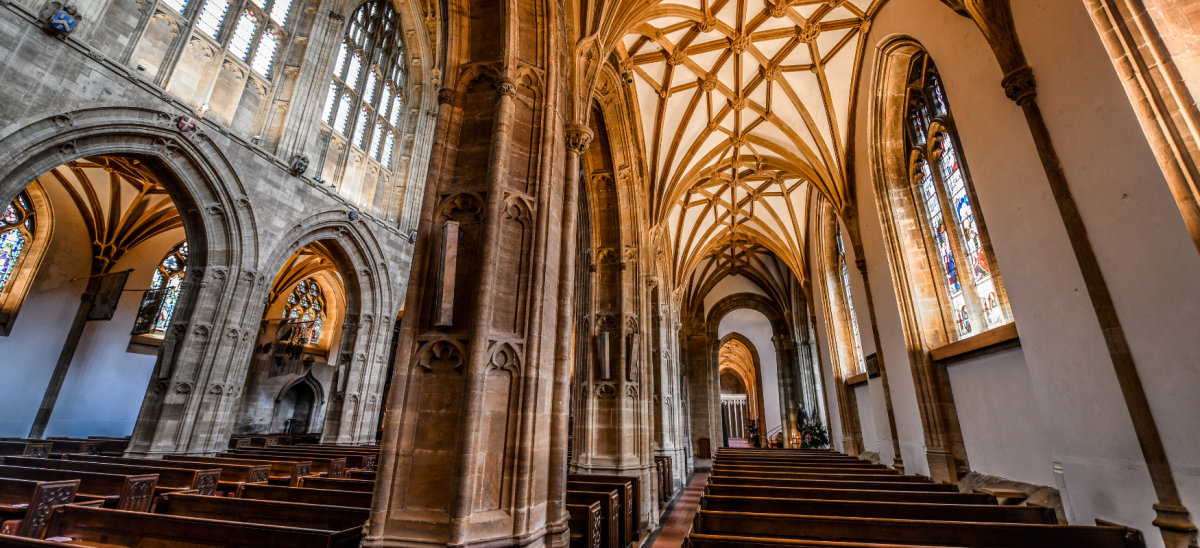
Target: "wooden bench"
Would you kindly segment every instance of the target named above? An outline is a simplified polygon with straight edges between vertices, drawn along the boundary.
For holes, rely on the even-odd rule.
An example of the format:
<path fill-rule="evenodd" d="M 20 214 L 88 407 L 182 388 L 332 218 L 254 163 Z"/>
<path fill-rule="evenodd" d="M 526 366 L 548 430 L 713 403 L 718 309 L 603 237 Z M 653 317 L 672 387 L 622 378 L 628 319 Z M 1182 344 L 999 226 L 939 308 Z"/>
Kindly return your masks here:
<path fill-rule="evenodd" d="M 210 548 L 217 546 L 232 548 L 357 548 L 361 540 L 361 528 L 338 532 L 316 529 L 245 523 L 114 510 L 87 508 L 67 505 L 54 508 L 45 537 L 67 537 L 82 545 L 109 547 L 141 547 Z"/>
<path fill-rule="evenodd" d="M 938 504 L 903 502 L 845 501 L 800 499 L 731 497 L 707 495 L 701 498 L 701 509 L 713 511 L 755 513 L 911 520 L 1010 523 L 1058 525 L 1057 516 L 1052 508 L 1038 506 L 1017 506 Z"/>
<path fill-rule="evenodd" d="M 242 448 L 229 451 L 219 455 L 237 458 L 259 458 L 263 457 L 285 459 L 311 460 L 313 473 L 323 473 L 329 477 L 345 477 L 345 470 L 352 467 L 361 468 L 363 458 L 359 455 L 348 455 L 323 452 L 297 451 L 293 450 L 272 448 L 268 449 Z"/>
<path fill-rule="evenodd" d="M 357 469 L 362 470 L 369 466 L 374 467 L 378 454 L 334 451 L 315 449 L 308 449 L 286 446 L 277 446 L 264 449 L 252 448 L 239 448 L 228 451 L 229 454 L 250 454 L 277 455 L 283 457 L 345 458 L 345 469 Z"/>
<path fill-rule="evenodd" d="M 874 543 L 859 543 L 814 541 L 787 539 L 711 535 L 691 533 L 684 542 L 684 548 L 852 548 L 943 548 L 924 544 L 918 545 L 905 545 Z"/>
<path fill-rule="evenodd" d="M 915 544 L 920 543 L 966 547 L 1023 548 L 1145 548 L 1140 531 L 1121 527 L 1100 527 L 901 520 L 709 511 L 700 509 L 695 518 L 693 532 L 697 534 L 779 538 L 866 543 L 877 542 L 900 544 Z"/>
<path fill-rule="evenodd" d="M 569 486 L 566 495 L 566 505 L 589 505 L 597 502 L 601 507 L 601 547 L 606 548 L 623 548 L 627 545 L 623 543 L 620 525 L 622 514 L 619 495 L 615 488 L 608 492 L 592 492 L 572 491 Z"/>
<path fill-rule="evenodd" d="M 302 444 L 289 448 L 302 451 L 316 450 L 338 455 L 360 455 L 363 459 L 362 470 L 374 471 L 377 467 L 377 463 L 380 451 L 379 446 L 342 446 Z"/>
<path fill-rule="evenodd" d="M 311 504 L 365 508 L 370 508 L 373 493 L 368 492 L 340 491 L 333 490 L 277 486 L 257 484 L 243 484 L 238 489 L 236 497 L 259 500 L 270 500 Z"/>
<path fill-rule="evenodd" d="M 597 501 L 588 505 L 566 505 L 569 516 L 568 526 L 570 531 L 570 548 L 602 548 L 602 529 L 603 523 L 601 506 Z"/>
<path fill-rule="evenodd" d="M 39 539 L 45 527 L 50 510 L 56 505 L 73 503 L 79 486 L 79 480 L 55 481 L 42 481 L 0 478 L 0 516 L 4 520 L 0 533 Z"/>
<path fill-rule="evenodd" d="M 168 460 L 218 464 L 223 463 L 250 465 L 269 465 L 271 471 L 267 482 L 274 481 L 294 486 L 298 485 L 299 477 L 310 475 L 311 461 L 250 459 L 221 457 L 202 457 L 183 455 L 164 455 L 164 460 Z"/>
<path fill-rule="evenodd" d="M 905 502 L 940 504 L 956 504 L 977 505 L 996 504 L 996 499 L 990 495 L 979 493 L 892 491 L 882 490 L 834 489 L 778 487 L 769 485 L 743 485 L 735 484 L 727 485 L 712 483 L 705 486 L 705 495 L 740 497 L 810 499 L 852 501 Z"/>
<path fill-rule="evenodd" d="M 841 473 L 855 473 L 859 472 L 872 473 L 899 473 L 896 470 L 881 466 L 864 463 L 861 465 L 837 464 L 727 464 L 722 462 L 714 464 L 713 471 L 798 471 Z"/>
<path fill-rule="evenodd" d="M 832 489 L 850 489 L 939 492 L 957 492 L 957 486 L 952 484 L 940 484 L 917 482 L 856 481 L 830 480 L 820 480 L 816 479 L 808 480 L 752 477 L 732 477 L 710 476 L 709 484 L 742 485 L 755 485 L 785 487 L 802 487 Z"/>
<path fill-rule="evenodd" d="M 640 478 L 636 476 L 617 476 L 590 474 L 568 474 L 568 482 L 629 484 L 626 490 L 627 499 L 631 501 L 626 510 L 631 514 L 632 534 L 633 540 L 640 540 L 642 527 L 641 490 Z"/>
<path fill-rule="evenodd" d="M 0 441 L 0 456 L 20 456 L 39 457 L 44 458 L 49 456 L 52 445 L 51 443 L 39 443 L 20 441 Z"/>
<path fill-rule="evenodd" d="M 119 437 L 93 436 L 89 436 L 88 440 L 97 440 L 102 442 L 101 451 L 101 455 L 118 456 L 123 456 L 127 449 L 130 441 L 130 437 L 117 438 Z"/>
<path fill-rule="evenodd" d="M 303 475 L 312 475 L 316 474 L 334 478 L 344 477 L 346 466 L 346 459 L 342 457 L 336 457 L 289 454 L 285 452 L 267 451 L 240 450 L 236 452 L 225 452 L 216 456 L 222 457 L 253 460 L 274 461 L 278 460 L 287 461 L 310 462 L 309 473 Z"/>
<path fill-rule="evenodd" d="M 235 492 L 238 484 L 245 483 L 264 483 L 268 481 L 270 470 L 270 466 L 266 464 L 250 465 L 231 463 L 204 463 L 187 461 L 161 460 L 87 455 L 67 455 L 63 459 L 81 461 L 120 464 L 128 464 L 138 466 L 150 466 L 156 468 L 169 468 L 199 470 L 220 469 L 220 476 L 216 488 L 216 492 L 229 493 Z"/>
<path fill-rule="evenodd" d="M 361 470 L 348 470 L 347 475 L 349 479 L 354 479 L 375 481 L 377 477 L 377 473 L 375 471 Z"/>
<path fill-rule="evenodd" d="M 319 489 L 364 492 L 373 492 L 375 484 L 374 480 L 359 480 L 335 478 L 324 478 L 317 476 L 309 476 L 301 478 L 300 487 Z"/>
<path fill-rule="evenodd" d="M 369 508 L 361 508 L 221 497 L 211 497 L 189 494 L 169 494 L 162 497 L 154 512 L 158 514 L 239 522 L 338 531 L 356 528 L 360 529 L 369 518 Z"/>
<path fill-rule="evenodd" d="M 855 481 L 878 482 L 926 483 L 930 480 L 920 476 L 899 475 L 894 472 L 888 473 L 810 473 L 805 471 L 791 472 L 737 471 L 714 471 L 710 477 L 730 477 L 734 478 L 749 477 L 805 480 Z"/>
<path fill-rule="evenodd" d="M 632 496 L 631 484 L 627 482 L 612 481 L 604 482 L 588 482 L 568 481 L 567 491 L 580 491 L 606 493 L 617 490 L 622 511 L 619 517 L 619 526 L 622 545 L 629 545 L 633 540 L 633 525 L 635 517 L 632 511 Z"/>
<path fill-rule="evenodd" d="M 134 475 L 145 474 L 158 474 L 158 481 L 156 487 L 159 491 L 172 490 L 196 490 L 203 495 L 214 495 L 221 471 L 215 467 L 203 470 L 166 468 L 152 466 L 150 461 L 143 461 L 146 465 L 136 465 L 120 463 L 109 463 L 72 460 L 40 459 L 25 457 L 5 457 L 3 463 L 18 466 L 40 468 Z"/>
<path fill-rule="evenodd" d="M 36 444 L 49 443 L 52 445 L 48 456 L 60 456 L 64 454 L 100 454 L 103 442 L 96 440 L 60 439 L 49 439 L 45 440 L 20 438 L 3 438 L 4 441 L 11 441 L 23 443 L 32 443 Z"/>
<path fill-rule="evenodd" d="M 0 465 L 0 477 L 38 481 L 64 481 L 79 480 L 79 486 L 75 497 L 86 500 L 103 500 L 105 506 L 138 512 L 148 511 L 153 500 L 154 491 L 158 478 L 158 474 L 140 474 L 134 475 L 90 472 L 73 470 L 61 470 Z"/>

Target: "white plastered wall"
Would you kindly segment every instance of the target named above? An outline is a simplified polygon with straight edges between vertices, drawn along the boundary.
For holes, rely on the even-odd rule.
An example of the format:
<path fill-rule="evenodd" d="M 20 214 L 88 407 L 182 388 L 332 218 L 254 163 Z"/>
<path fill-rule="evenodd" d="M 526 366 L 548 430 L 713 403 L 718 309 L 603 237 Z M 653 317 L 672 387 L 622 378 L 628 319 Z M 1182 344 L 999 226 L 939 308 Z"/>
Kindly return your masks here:
<path fill-rule="evenodd" d="M 891 35 L 908 34 L 928 49 L 942 73 L 966 157 L 1021 336 L 1021 349 L 951 366 L 950 376 L 973 470 L 1048 485 L 1055 462 L 1062 465 L 1073 523 L 1089 524 L 1099 518 L 1141 529 L 1150 547 L 1163 545 L 1153 524 L 1154 491 L 1085 286 L 1021 109 L 1003 95 L 1000 66 L 976 26 L 935 0 L 892 0 L 881 9 L 871 28 L 858 101 L 856 173 L 870 174 L 867 122 L 874 46 Z M 1115 303 L 1185 502 L 1194 512 L 1200 505 L 1200 428 L 1194 419 L 1200 409 L 1200 371 L 1194 358 L 1200 351 L 1200 293 L 1194 290 L 1200 275 L 1200 260 L 1108 58 L 1081 2 L 1031 0 L 1012 3 L 1017 31 L 1038 81 L 1039 101 Z M 906 472 L 924 473 L 923 437 L 908 358 L 870 180 L 857 184 L 861 226 Z M 860 320 L 865 317 L 865 304 L 855 295 Z M 1013 433 L 1026 434 L 1025 445 L 1012 442 Z"/>
<path fill-rule="evenodd" d="M 748 309 L 737 309 L 726 314 L 719 324 L 717 337 L 722 338 L 731 333 L 737 333 L 743 335 L 753 343 L 758 354 L 763 388 L 763 400 L 765 409 L 764 428 L 762 432 L 764 436 L 781 425 L 781 415 L 777 359 L 775 348 L 772 340 L 773 330 L 769 320 L 760 311 Z"/>

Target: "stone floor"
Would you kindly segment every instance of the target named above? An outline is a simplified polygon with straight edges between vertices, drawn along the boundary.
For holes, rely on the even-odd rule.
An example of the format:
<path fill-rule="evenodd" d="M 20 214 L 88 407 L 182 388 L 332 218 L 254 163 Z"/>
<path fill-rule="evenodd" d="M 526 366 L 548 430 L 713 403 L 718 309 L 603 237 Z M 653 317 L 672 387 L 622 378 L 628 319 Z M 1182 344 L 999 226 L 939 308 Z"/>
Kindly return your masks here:
<path fill-rule="evenodd" d="M 656 538 L 653 539 L 652 548 L 677 548 L 682 547 L 686 534 L 699 507 L 700 499 L 709 475 L 709 472 L 697 472 L 693 477 L 681 495 L 667 511 L 662 520 L 663 525 Z"/>

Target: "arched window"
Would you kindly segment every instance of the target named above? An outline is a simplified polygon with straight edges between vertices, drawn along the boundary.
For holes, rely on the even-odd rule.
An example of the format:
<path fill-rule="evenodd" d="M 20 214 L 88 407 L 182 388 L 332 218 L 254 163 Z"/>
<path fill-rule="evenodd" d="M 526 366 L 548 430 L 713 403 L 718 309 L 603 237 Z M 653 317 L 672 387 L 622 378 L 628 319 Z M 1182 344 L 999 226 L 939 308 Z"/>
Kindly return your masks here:
<path fill-rule="evenodd" d="M 842 296 L 844 301 L 853 340 L 855 357 L 856 373 L 862 373 L 866 371 L 860 337 L 860 332 L 852 299 L 849 271 L 845 255 L 845 250 L 840 225 L 836 231 L 837 270 L 840 275 Z"/>
<path fill-rule="evenodd" d="M 229 0 L 161 0 L 165 6 L 185 17 L 195 17 L 195 25 L 198 32 L 215 41 L 226 41 L 225 47 L 234 57 L 248 64 L 257 73 L 267 79 L 273 78 L 272 70 L 278 53 L 287 35 L 286 29 L 292 7 L 292 0 L 247 0 L 234 25 L 232 32 L 223 33 L 231 5 Z M 188 11 L 192 4 L 201 4 L 192 15 Z"/>
<path fill-rule="evenodd" d="M 978 213 L 976 196 L 964 163 L 954 122 L 938 72 L 931 59 L 924 54 L 915 56 L 908 81 L 906 142 L 909 155 L 909 173 L 914 185 L 929 250 L 934 250 L 941 275 L 940 295 L 949 306 L 948 318 L 954 324 L 958 339 L 965 338 L 1012 321 L 1004 291 L 981 217 Z"/>
<path fill-rule="evenodd" d="M 389 169 L 392 162 L 392 151 L 403 106 L 402 91 L 404 87 L 404 50 L 398 16 L 388 0 L 371 0 L 357 9 L 351 18 L 335 61 L 333 74 L 324 106 L 323 121 L 341 138 L 348 139 L 353 146 L 363 150 L 368 157 Z"/>
<path fill-rule="evenodd" d="M 0 216 L 0 295 L 4 294 L 10 285 L 9 283 L 23 259 L 29 246 L 32 242 L 35 232 L 35 213 L 28 195 L 23 191 L 7 207 Z"/>
<path fill-rule="evenodd" d="M 304 343 L 310 345 L 315 345 L 319 343 L 326 316 L 326 301 L 322 290 L 314 278 L 308 278 L 297 283 L 288 296 L 283 312 L 283 317 L 301 322 L 300 328 L 304 330 Z"/>
<path fill-rule="evenodd" d="M 144 294 L 135 323 L 133 335 L 164 333 L 169 325 L 179 297 L 179 293 L 186 273 L 188 258 L 188 245 L 185 241 L 169 251 L 159 264 L 152 276 L 149 290 Z"/>

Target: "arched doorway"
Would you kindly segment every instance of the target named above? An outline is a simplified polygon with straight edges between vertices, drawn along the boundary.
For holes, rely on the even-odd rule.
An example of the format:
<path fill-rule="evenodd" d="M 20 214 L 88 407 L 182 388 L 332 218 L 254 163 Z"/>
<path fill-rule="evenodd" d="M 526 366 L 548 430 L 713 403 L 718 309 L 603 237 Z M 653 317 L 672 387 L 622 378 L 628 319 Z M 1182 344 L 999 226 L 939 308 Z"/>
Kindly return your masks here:
<path fill-rule="evenodd" d="M 340 263 L 344 264 L 337 247 L 330 242 L 318 241 L 300 248 L 286 262 L 275 278 L 267 297 L 247 375 L 242 403 L 235 432 L 240 435 L 318 433 L 322 432 L 321 420 L 330 404 L 322 395 L 335 392 L 339 353 L 345 335 L 342 327 L 347 314 L 347 293 Z"/>
<path fill-rule="evenodd" d="M 766 412 L 764 401 L 764 383 L 774 379 L 764 380 L 759 354 L 754 344 L 740 333 L 731 333 L 721 338 L 718 365 L 718 378 L 723 418 L 730 439 L 729 446 L 764 446 L 763 440 Z"/>

